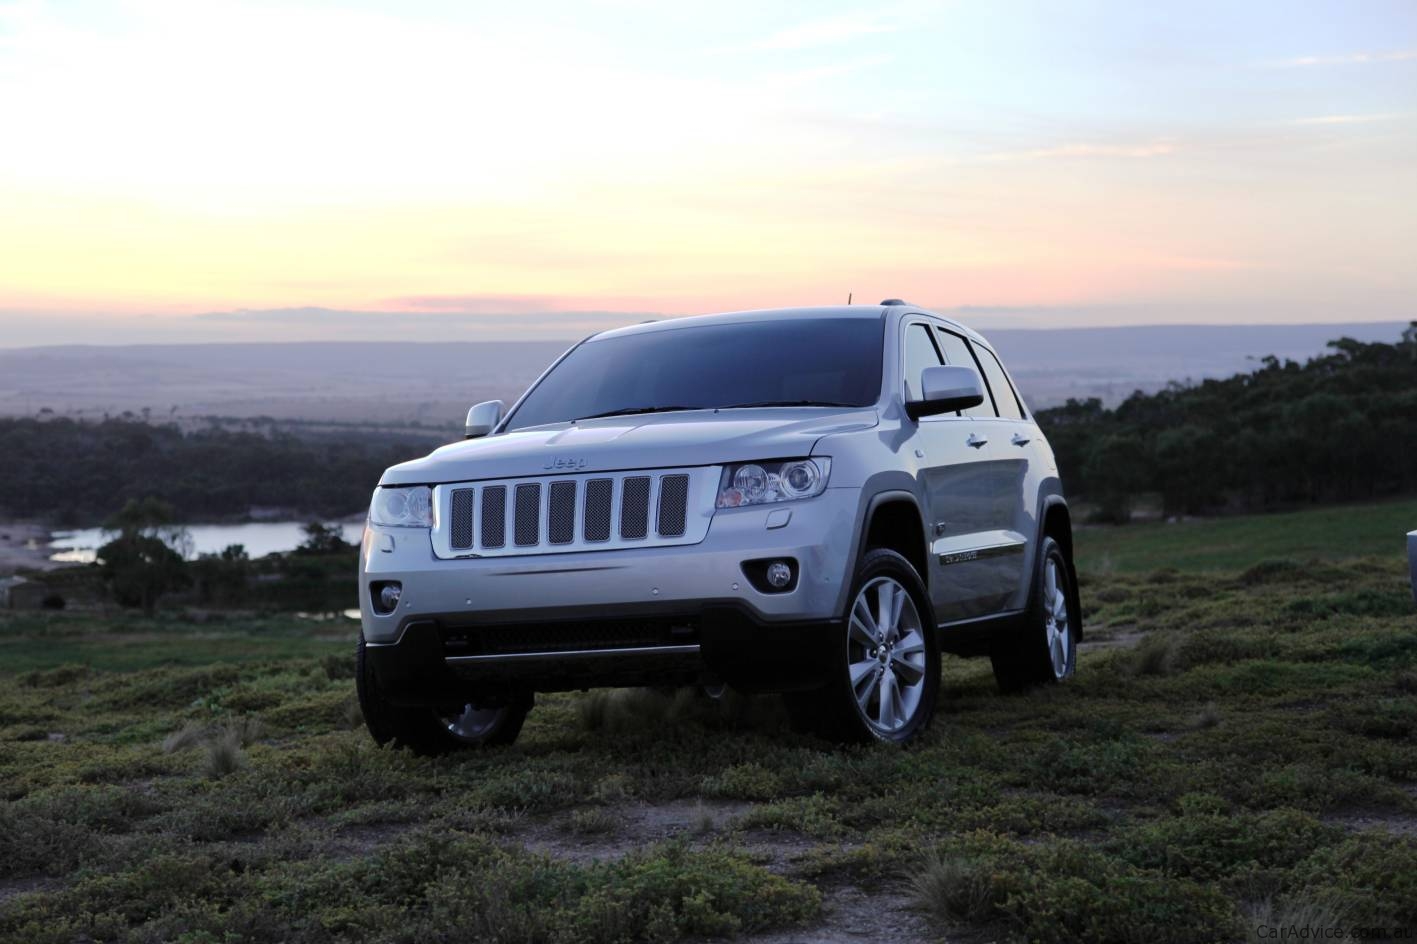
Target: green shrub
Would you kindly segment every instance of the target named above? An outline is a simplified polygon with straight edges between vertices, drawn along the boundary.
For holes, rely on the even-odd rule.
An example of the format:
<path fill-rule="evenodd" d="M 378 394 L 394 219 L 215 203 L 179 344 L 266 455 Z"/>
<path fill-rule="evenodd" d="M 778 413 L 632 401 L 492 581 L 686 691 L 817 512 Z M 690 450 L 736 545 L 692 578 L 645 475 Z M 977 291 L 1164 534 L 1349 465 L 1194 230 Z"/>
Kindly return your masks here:
<path fill-rule="evenodd" d="M 960 909 L 976 920 L 992 919 L 1008 925 L 1024 939 L 1041 944 L 1079 944 L 1083 942 L 1145 942 L 1149 944 L 1199 944 L 1233 940 L 1239 933 L 1238 917 L 1230 900 L 1216 889 L 1192 881 L 1137 868 L 1070 840 L 1028 845 L 977 831 L 952 840 L 937 851 L 940 861 L 948 864 L 924 886 L 947 897 L 935 906 L 937 913 L 954 914 Z M 917 903 L 929 906 L 917 885 Z"/>
<path fill-rule="evenodd" d="M 1119 833 L 1108 846 L 1116 855 L 1137 866 L 1161 871 L 1165 874 L 1213 881 L 1239 871 L 1248 866 L 1288 867 L 1339 835 L 1337 828 L 1323 825 L 1309 813 L 1283 809 L 1259 814 L 1226 815 L 1217 813 L 1190 813 L 1134 826 Z"/>
<path fill-rule="evenodd" d="M 1318 850 L 1294 869 L 1293 886 L 1307 895 L 1327 901 L 1366 925 L 1395 924 L 1411 927 L 1417 924 L 1417 838 L 1369 832 L 1354 836 L 1335 845 Z"/>
<path fill-rule="evenodd" d="M 746 763 L 727 768 L 719 774 L 705 779 L 703 788 L 706 795 L 738 800 L 769 800 L 778 796 L 783 790 L 781 778 L 775 773 L 756 763 Z"/>

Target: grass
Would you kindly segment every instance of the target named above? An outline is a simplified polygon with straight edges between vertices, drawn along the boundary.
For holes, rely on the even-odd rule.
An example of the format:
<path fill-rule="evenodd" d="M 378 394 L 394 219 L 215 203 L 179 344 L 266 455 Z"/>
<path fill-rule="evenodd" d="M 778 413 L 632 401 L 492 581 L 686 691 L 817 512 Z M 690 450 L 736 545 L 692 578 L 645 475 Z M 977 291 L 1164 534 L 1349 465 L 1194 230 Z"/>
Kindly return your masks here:
<path fill-rule="evenodd" d="M 1171 567 L 1183 571 L 1242 571 L 1264 560 L 1337 560 L 1357 556 L 1386 556 L 1405 553 L 1405 534 L 1417 527 L 1417 498 L 1377 503 L 1344 505 L 1288 512 L 1168 523 L 1148 522 L 1119 527 L 1088 527 L 1077 532 L 1078 559 L 1096 569 L 1135 574 Z"/>
<path fill-rule="evenodd" d="M 67 664 L 83 664 L 94 670 L 124 672 L 155 666 L 203 666 L 215 663 L 234 664 L 329 655 L 347 658 L 353 641 L 358 639 L 358 625 L 353 621 L 305 621 L 297 619 L 230 617 L 204 614 L 198 621 L 162 613 L 151 618 L 117 611 L 107 618 L 92 614 L 34 613 L 4 613 L 4 632 L 0 634 L 0 664 L 9 672 L 24 672 Z"/>
<path fill-rule="evenodd" d="M 329 641 L 339 628 L 265 620 L 103 619 L 81 614 L 0 616 L 0 908 L 0 941 L 650 941 L 742 937 L 769 930 L 806 940 L 844 917 L 841 889 L 856 887 L 889 919 L 876 936 L 897 937 L 900 908 L 915 907 L 915 935 L 1051 942 L 1243 941 L 1262 923 L 1357 927 L 1417 923 L 1417 625 L 1399 554 L 1369 555 L 1379 538 L 1336 529 L 1324 559 L 1275 550 L 1283 534 L 1322 532 L 1332 513 L 1303 515 L 1129 530 L 1109 538 L 1151 569 L 1091 557 L 1101 538 L 1087 531 L 1079 556 L 1090 639 L 1137 643 L 1086 650 L 1075 682 L 1018 698 L 998 695 L 985 662 L 947 659 L 942 713 L 917 749 L 837 748 L 790 732 L 777 700 L 639 691 L 541 697 L 515 747 L 430 761 L 376 748 L 357 724 L 347 646 Z M 1229 563 L 1220 569 L 1188 565 L 1222 544 Z"/>

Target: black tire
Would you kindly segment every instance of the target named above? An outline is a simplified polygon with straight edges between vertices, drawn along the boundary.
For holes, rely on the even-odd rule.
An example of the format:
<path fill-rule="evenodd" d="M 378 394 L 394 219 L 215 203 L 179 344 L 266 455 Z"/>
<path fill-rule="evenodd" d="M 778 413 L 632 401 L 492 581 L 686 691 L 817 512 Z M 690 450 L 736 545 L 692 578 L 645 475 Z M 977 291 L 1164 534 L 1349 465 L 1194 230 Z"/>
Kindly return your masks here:
<path fill-rule="evenodd" d="M 822 690 L 786 695 L 789 714 L 796 727 L 843 743 L 878 742 L 904 744 L 916 738 L 928 727 L 936 708 L 940 682 L 940 660 L 933 609 L 921 579 L 909 562 L 894 550 L 870 549 L 860 559 L 852 582 L 841 629 L 829 642 L 832 678 Z M 896 638 L 891 641 L 889 630 L 883 638 L 888 644 L 871 650 L 851 621 L 862 592 L 877 593 L 884 582 L 893 596 L 902 590 L 908 597 L 908 607 L 903 600 L 894 628 Z M 888 718 L 884 700 L 889 692 L 905 718 L 895 725 L 897 708 L 892 707 Z M 869 674 L 869 662 L 879 658 L 880 665 L 874 677 Z M 853 686 L 853 666 L 866 671 Z"/>
<path fill-rule="evenodd" d="M 1014 693 L 1066 680 L 1076 672 L 1078 632 L 1081 626 L 1074 572 L 1070 562 L 1055 539 L 1045 535 L 1040 546 L 1033 577 L 1029 606 L 1020 630 L 997 637 L 991 648 L 991 659 L 996 680 L 1001 692 Z M 1055 612 L 1048 600 L 1053 593 L 1049 586 L 1050 572 L 1056 583 L 1062 612 Z M 1055 661 L 1061 652 L 1061 662 Z"/>
<path fill-rule="evenodd" d="M 377 679 L 366 658 L 366 647 L 362 636 L 357 650 L 356 683 L 358 700 L 368 731 L 378 744 L 395 748 L 406 748 L 421 756 L 437 756 L 460 750 L 512 744 L 516 739 L 533 703 L 531 693 L 520 693 L 485 709 L 486 723 L 464 727 L 464 733 L 454 733 L 459 724 L 453 723 L 432 706 L 400 706 L 389 702 L 380 690 Z M 476 706 L 470 704 L 464 707 L 476 711 Z"/>

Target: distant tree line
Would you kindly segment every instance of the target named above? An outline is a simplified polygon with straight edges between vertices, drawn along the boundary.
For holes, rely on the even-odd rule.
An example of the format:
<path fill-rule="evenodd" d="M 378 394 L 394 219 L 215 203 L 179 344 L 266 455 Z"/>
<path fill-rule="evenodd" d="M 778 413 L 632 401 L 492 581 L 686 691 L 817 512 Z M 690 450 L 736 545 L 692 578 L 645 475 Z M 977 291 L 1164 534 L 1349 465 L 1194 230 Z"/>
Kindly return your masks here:
<path fill-rule="evenodd" d="M 315 613 L 337 612 L 358 605 L 354 576 L 358 549 L 342 539 L 339 530 L 314 521 L 304 525 L 306 540 L 293 551 L 252 560 L 242 545 L 230 545 L 217 554 L 202 554 L 190 560 L 191 537 L 177 521 L 174 507 L 152 497 L 131 501 L 102 525 L 110 537 L 98 550 L 96 563 L 71 569 L 65 576 L 70 579 L 74 570 L 91 570 L 101 584 L 105 597 L 122 607 L 140 609 L 151 616 L 162 598 L 175 597 L 179 603 L 268 611 L 297 610 Z M 45 575 L 34 575 L 43 582 Z"/>
<path fill-rule="evenodd" d="M 1252 372 L 1191 385 L 1174 384 L 1155 394 L 1136 393 L 1112 410 L 1093 398 L 1038 411 L 1037 418 L 1053 445 L 1068 492 L 1090 503 L 1101 520 L 1124 521 L 1143 496 L 1159 496 L 1165 515 L 1261 509 L 1417 492 L 1417 324 L 1399 342 L 1388 344 L 1342 339 L 1330 343 L 1328 352 L 1303 364 L 1268 357 Z M 292 509 L 310 517 L 334 518 L 362 511 L 381 472 L 388 466 L 425 453 L 448 435 L 334 430 L 324 434 L 257 433 L 216 428 L 191 431 L 122 417 L 91 423 L 62 418 L 0 418 L 0 516 L 45 518 L 75 527 L 103 522 L 129 502 L 153 496 L 173 507 L 174 520 L 192 521 L 244 515 L 253 505 Z"/>
<path fill-rule="evenodd" d="M 1192 385 L 1174 384 L 1155 394 L 1136 393 L 1114 409 L 1106 409 L 1098 399 L 1071 400 L 1061 407 L 1037 411 L 1037 418 L 1054 448 L 1066 490 L 1095 506 L 1095 519 L 1125 522 L 1140 496 L 1158 495 L 1166 515 L 1199 514 L 1230 510 L 1260 510 L 1306 503 L 1337 502 L 1417 491 L 1417 321 L 1398 343 L 1386 344 L 1343 339 L 1329 343 L 1328 352 L 1303 364 L 1267 356 L 1255 371 Z"/>
<path fill-rule="evenodd" d="M 179 520 L 196 521 L 244 515 L 253 505 L 293 509 L 313 517 L 334 518 L 362 511 L 385 467 L 423 454 L 449 437 L 437 434 L 337 431 L 326 434 L 255 433 L 216 429 L 190 431 L 123 418 L 86 423 L 69 419 L 0 418 L 0 514 L 11 517 L 39 517 L 70 526 L 91 526 L 106 520 L 132 500 L 155 496 L 173 507 Z"/>

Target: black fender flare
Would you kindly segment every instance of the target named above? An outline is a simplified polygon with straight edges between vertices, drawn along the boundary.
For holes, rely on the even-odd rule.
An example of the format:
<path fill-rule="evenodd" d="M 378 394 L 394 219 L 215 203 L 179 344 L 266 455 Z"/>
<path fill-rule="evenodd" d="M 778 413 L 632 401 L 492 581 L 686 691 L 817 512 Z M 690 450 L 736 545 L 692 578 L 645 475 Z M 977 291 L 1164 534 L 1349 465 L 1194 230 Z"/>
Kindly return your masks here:
<path fill-rule="evenodd" d="M 1070 507 L 1062 494 L 1053 493 L 1044 496 L 1040 504 L 1037 522 L 1037 532 L 1035 548 L 1040 548 L 1045 534 L 1049 513 L 1055 508 L 1061 507 L 1067 515 L 1068 527 L 1068 535 L 1058 541 L 1063 548 L 1070 580 L 1070 603 L 1077 616 L 1077 625 L 1076 638 L 1080 643 L 1084 637 L 1084 632 L 1079 583 L 1076 570 Z M 1035 589 L 1033 585 L 1038 577 L 1037 553 L 1035 552 L 1028 599 L 1031 605 Z"/>

